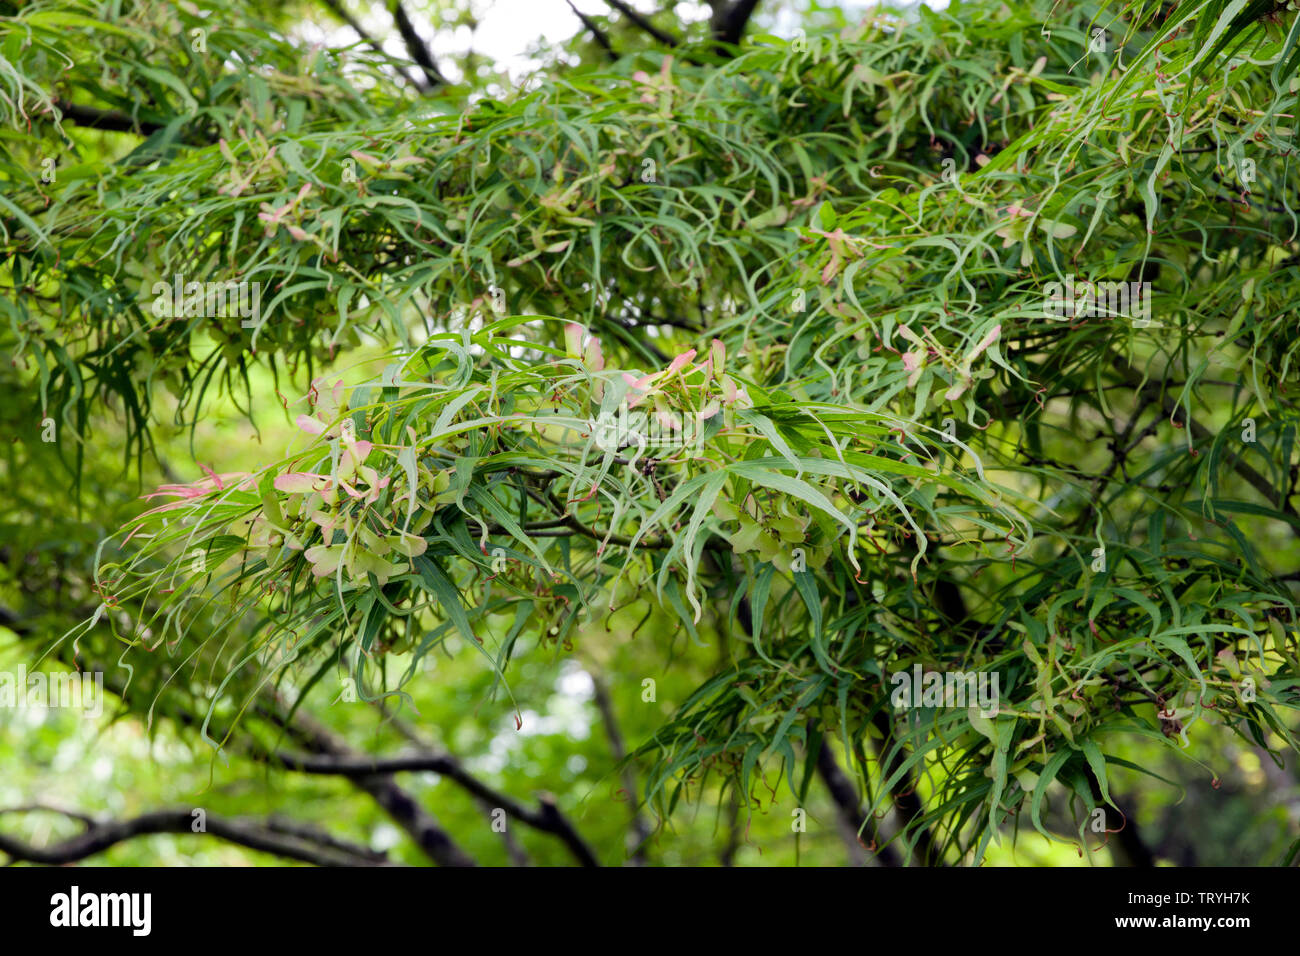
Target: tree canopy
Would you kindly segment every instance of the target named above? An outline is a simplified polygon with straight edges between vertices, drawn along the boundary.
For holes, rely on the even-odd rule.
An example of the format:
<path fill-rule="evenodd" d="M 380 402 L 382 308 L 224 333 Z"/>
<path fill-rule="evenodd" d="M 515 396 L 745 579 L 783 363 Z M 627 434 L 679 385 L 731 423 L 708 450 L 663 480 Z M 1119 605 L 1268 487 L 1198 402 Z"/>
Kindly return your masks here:
<path fill-rule="evenodd" d="M 523 855 L 488 827 L 494 809 L 538 834 L 546 862 L 731 862 L 756 819 L 775 847 L 808 841 L 818 862 L 977 865 L 1028 834 L 1075 853 L 1151 862 L 1127 792 L 1151 786 L 1178 797 L 1170 766 L 1215 789 L 1237 746 L 1289 768 L 1297 719 L 1295 381 L 1300 251 L 1293 200 L 1300 20 L 1282 6 L 1228 2 L 1010 5 L 982 0 L 853 16 L 815 4 L 792 36 L 742 2 L 713 4 L 708 22 L 611 3 L 521 83 L 471 56 L 440 66 L 401 3 L 391 7 L 405 62 L 369 32 L 361 3 L 261 12 L 251 3 L 0 2 L 0 196 L 6 445 L 2 623 L 30 665 L 103 672 L 117 715 L 189 746 L 206 775 L 337 782 L 369 799 L 409 837 L 409 859 L 461 865 Z M 555 730 L 541 788 L 502 739 L 547 725 L 556 680 L 585 674 L 605 744 Z M 994 677 L 995 704 L 901 694 L 952 674 Z M 283 855 L 312 862 L 372 862 L 367 852 L 297 835 Z M 336 19 L 356 28 L 352 45 L 303 41 L 302 22 Z M 1300 849 L 1293 819 L 1267 845 L 1275 863 Z M 0 852 L 38 860 L 33 846 L 0 834 Z M 412 800 L 400 774 L 439 774 Z M 251 847 L 247 821 L 229 821 L 224 838 Z M 467 802 L 439 824 L 449 785 Z M 148 831 L 189 832 L 187 815 Z"/>

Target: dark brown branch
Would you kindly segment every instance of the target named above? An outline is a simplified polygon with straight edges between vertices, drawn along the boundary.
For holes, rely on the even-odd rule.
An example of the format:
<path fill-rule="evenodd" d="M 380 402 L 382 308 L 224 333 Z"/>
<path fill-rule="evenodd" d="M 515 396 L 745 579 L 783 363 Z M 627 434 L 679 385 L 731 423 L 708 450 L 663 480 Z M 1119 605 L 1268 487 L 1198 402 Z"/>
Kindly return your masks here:
<path fill-rule="evenodd" d="M 577 533 L 602 543 L 607 543 L 622 547 L 631 547 L 632 539 L 625 536 L 609 533 L 602 533 L 586 526 L 572 513 L 568 512 L 567 508 L 553 492 L 547 491 L 545 500 L 529 489 L 529 493 L 541 503 L 548 504 L 558 514 L 564 515 L 564 520 L 568 527 Z M 673 543 L 661 535 L 653 538 L 647 537 L 638 542 L 638 547 L 654 549 L 668 547 Z M 544 533 L 536 536 L 552 536 Z M 706 544 L 713 543 L 711 538 Z"/>
<path fill-rule="evenodd" d="M 1113 837 L 1112 856 L 1115 866 L 1146 868 L 1155 866 L 1155 860 L 1151 851 L 1139 834 L 1131 807 L 1126 813 L 1117 797 L 1112 794 L 1116 810 L 1122 821 L 1119 828 L 1108 833 L 1108 837 Z M 1085 775 L 1096 806 L 1103 806 L 1103 799 L 1100 784 L 1094 771 L 1090 766 L 1085 768 Z"/>
<path fill-rule="evenodd" d="M 626 17 L 629 21 L 661 43 L 671 47 L 675 47 L 680 44 L 680 40 L 671 34 L 657 27 L 645 17 L 623 0 L 605 0 L 608 5 Z"/>
<path fill-rule="evenodd" d="M 474 860 L 454 842 L 434 816 L 422 807 L 416 799 L 386 774 L 373 772 L 362 775 L 346 774 L 354 785 L 368 794 L 411 836 L 425 853 L 439 865 L 464 867 L 476 865 Z M 264 699 L 255 706 L 257 714 L 285 731 L 290 738 L 316 756 L 365 761 L 370 759 L 359 755 L 323 726 L 300 711 L 289 721 L 279 700 L 272 697 L 273 704 Z"/>
<path fill-rule="evenodd" d="M 713 21 L 714 38 L 726 44 L 738 45 L 750 20 L 757 8 L 759 0 L 737 0 L 729 7 L 716 9 Z"/>
<path fill-rule="evenodd" d="M 334 836 L 313 824 L 273 814 L 265 822 L 266 829 L 274 833 L 290 836 L 350 855 L 371 860 L 376 863 L 388 862 L 386 854 L 363 845 Z"/>
<path fill-rule="evenodd" d="M 878 849 L 874 850 L 862 842 L 861 834 L 864 817 L 860 798 L 852 781 L 844 774 L 835 758 L 828 741 L 823 739 L 817 761 L 817 771 L 836 805 L 839 828 L 854 865 L 864 865 L 869 859 L 868 853 L 875 852 L 877 859 L 886 866 L 896 867 L 902 865 L 897 853 L 891 845 L 880 846 L 877 834 L 872 829 L 872 842 Z"/>
<path fill-rule="evenodd" d="M 383 53 L 382 47 L 361 25 L 346 9 L 339 0 L 323 0 L 324 4 L 336 18 L 342 21 L 348 26 L 362 39 L 378 52 Z"/>
<path fill-rule="evenodd" d="M 923 866 L 943 865 L 938 842 L 932 830 L 920 823 L 924 815 L 924 807 L 917 793 L 917 786 L 910 771 L 902 774 L 891 790 L 894 805 L 903 822 L 903 833 L 914 832 L 913 848 Z M 882 736 L 878 748 L 881 761 L 881 777 L 887 780 L 899 771 L 906 758 L 906 752 L 900 748 L 895 751 L 891 760 L 886 760 L 894 741 L 894 731 L 888 710 L 877 710 L 873 723 Z"/>
<path fill-rule="evenodd" d="M 634 865 L 645 865 L 645 844 L 652 832 L 639 811 L 637 800 L 638 787 L 634 769 L 630 763 L 623 766 L 622 777 L 623 787 L 629 803 L 633 833 L 636 843 L 629 860 Z M 608 690 L 596 674 L 588 671 L 593 683 L 594 697 L 611 750 L 616 762 L 623 762 L 628 754 Z"/>
<path fill-rule="evenodd" d="M 909 772 L 902 775 L 891 791 L 895 806 L 903 820 L 905 832 L 909 827 L 916 832 L 915 844 L 925 865 L 941 864 L 937 841 L 931 829 L 919 823 L 925 811 L 916 793 L 916 787 Z M 884 757 L 893 738 L 893 730 L 888 711 L 881 709 L 872 721 L 883 737 L 879 746 L 882 778 L 887 779 L 894 774 L 906 759 L 906 754 L 900 750 L 886 766 Z M 940 601 L 952 602 L 945 612 L 956 620 L 964 620 L 967 615 L 963 598 L 956 586 L 948 582 L 950 587 L 939 596 Z M 738 621 L 752 639 L 752 615 L 746 602 L 742 600 Z M 892 858 L 882 848 L 878 853 L 887 865 Z M 840 798 L 848 799 L 841 788 L 839 796 L 833 791 L 838 806 Z M 849 801 L 850 807 L 857 807 L 856 793 Z M 824 745 L 819 757 L 819 772 L 823 753 L 827 753 Z"/>
<path fill-rule="evenodd" d="M 372 797 L 397 825 L 407 832 L 425 854 L 436 863 L 447 866 L 474 866 L 475 861 L 455 844 L 433 816 L 422 808 L 413 797 L 389 778 L 379 776 L 352 779 L 355 786 Z M 282 730 L 300 746 L 317 753 L 345 755 L 353 753 L 342 741 L 321 725 L 300 712 L 291 720 L 287 716 L 287 709 L 277 695 L 266 691 L 253 709 L 255 714 Z M 197 728 L 200 722 L 192 713 L 168 708 L 169 716 L 188 727 Z M 125 687 L 114 685 L 106 678 L 106 688 L 125 700 Z M 262 752 L 260 745 L 255 739 L 247 747 L 253 757 Z M 216 739 L 226 740 L 230 734 L 218 731 L 214 732 Z M 89 667 L 93 671 L 105 672 L 103 668 Z"/>
<path fill-rule="evenodd" d="M 594 20 L 574 6 L 571 0 L 566 0 L 572 11 L 592 34 L 598 44 L 605 52 L 608 59 L 612 62 L 617 61 L 618 55 L 614 48 L 610 39 Z"/>
<path fill-rule="evenodd" d="M 364 41 L 383 57 L 388 57 L 381 44 L 366 31 L 361 25 L 343 6 L 338 0 L 323 0 L 324 4 L 335 16 L 349 27 Z M 414 87 L 419 88 L 420 84 L 406 69 L 400 69 L 401 75 Z"/>
<path fill-rule="evenodd" d="M 75 104 L 62 100 L 56 100 L 55 104 L 62 115 L 60 119 L 70 121 L 79 126 L 94 129 L 150 135 L 165 128 L 163 124 L 148 120 L 142 120 L 119 111 Z"/>
<path fill-rule="evenodd" d="M 415 752 L 391 757 L 381 758 L 350 754 L 331 754 L 298 755 L 279 753 L 260 758 L 278 767 L 306 774 L 335 775 L 363 781 L 378 775 L 388 775 L 401 772 L 433 772 L 446 777 L 488 806 L 501 808 L 510 816 L 538 830 L 558 837 L 584 866 L 598 866 L 599 862 L 594 852 L 559 810 L 552 797 L 546 794 L 539 795 L 539 808 L 534 810 L 484 784 L 468 772 L 452 754 L 432 752 Z"/>
<path fill-rule="evenodd" d="M 392 14 L 399 33 L 411 57 L 420 68 L 427 80 L 429 88 L 445 85 L 447 81 L 438 69 L 428 46 L 415 29 L 400 0 L 396 0 L 392 5 Z"/>
<path fill-rule="evenodd" d="M 381 776 L 351 779 L 354 786 L 371 796 L 435 863 L 451 866 L 473 866 L 475 861 L 454 843 L 431 814 L 421 808 L 418 802 L 390 778 Z M 339 738 L 299 711 L 291 721 L 287 715 L 287 709 L 277 695 L 265 691 L 253 709 L 255 714 L 282 730 L 300 746 L 312 752 L 339 755 L 353 753 Z M 183 709 L 155 703 L 158 712 L 193 730 L 198 730 L 202 724 L 200 718 Z M 85 662 L 85 670 L 104 674 L 105 689 L 126 701 L 126 686 L 110 676 L 111 670 L 92 662 Z M 258 741 L 250 737 L 242 747 L 255 757 L 264 750 Z M 211 736 L 224 741 L 230 737 L 230 732 L 213 727 Z M 61 644 L 56 656 L 66 661 L 69 648 Z"/>
<path fill-rule="evenodd" d="M 253 713 L 282 730 L 299 746 L 310 752 L 309 760 L 321 759 L 322 764 L 352 769 L 340 774 L 374 799 L 416 842 L 439 865 L 472 866 L 475 862 L 449 838 L 433 816 L 419 806 L 418 802 L 376 766 L 376 761 L 351 749 L 330 731 L 300 711 L 289 721 L 286 708 L 276 695 L 266 693 L 257 704 Z M 538 811 L 527 811 L 520 818 L 558 836 L 571 847 L 585 846 L 567 821 L 541 798 L 542 805 Z M 435 755 L 438 765 L 430 765 L 428 754 L 421 758 L 420 764 L 407 769 L 430 769 L 442 773 L 462 785 L 473 779 L 459 767 L 453 755 Z M 252 760 L 295 769 L 296 759 L 269 752 L 252 737 L 239 746 Z M 512 804 L 482 785 L 465 788 L 508 810 Z M 162 711 L 184 725 L 194 728 L 200 723 L 191 713 L 168 708 Z M 106 689 L 121 697 L 126 689 L 106 679 Z M 213 733 L 217 739 L 225 740 L 229 735 L 216 728 Z M 583 862 L 595 858 L 588 849 L 585 856 L 574 851 Z"/>
<path fill-rule="evenodd" d="M 53 103 L 61 114 L 59 122 L 70 122 L 79 127 L 149 136 L 167 127 L 165 123 L 136 117 L 121 111 L 71 103 L 60 98 Z M 210 130 L 193 130 L 184 137 L 187 143 L 201 145 L 214 144 L 218 141 L 216 134 Z"/>
<path fill-rule="evenodd" d="M 137 837 L 160 834 L 193 834 L 194 817 L 192 809 L 182 808 L 153 811 L 124 821 L 92 821 L 81 834 L 53 846 L 34 847 L 0 833 L 0 851 L 15 861 L 52 865 L 62 865 L 80 861 L 103 852 L 118 844 Z M 341 851 L 336 841 L 321 842 L 319 837 L 307 838 L 305 827 L 292 834 L 277 832 L 270 824 L 206 814 L 204 833 L 234 844 L 285 858 L 321 866 L 354 866 L 379 865 L 387 862 L 386 857 L 367 850 L 364 855 Z"/>
<path fill-rule="evenodd" d="M 407 741 L 423 751 L 431 751 L 435 749 L 429 742 L 408 723 L 400 718 L 380 699 L 369 701 L 384 717 L 386 723 L 390 725 Z M 500 833 L 508 855 L 516 866 L 529 866 L 531 861 L 526 851 L 512 830 L 505 828 Z M 494 807 L 481 799 L 476 801 L 479 807 L 490 816 Z"/>

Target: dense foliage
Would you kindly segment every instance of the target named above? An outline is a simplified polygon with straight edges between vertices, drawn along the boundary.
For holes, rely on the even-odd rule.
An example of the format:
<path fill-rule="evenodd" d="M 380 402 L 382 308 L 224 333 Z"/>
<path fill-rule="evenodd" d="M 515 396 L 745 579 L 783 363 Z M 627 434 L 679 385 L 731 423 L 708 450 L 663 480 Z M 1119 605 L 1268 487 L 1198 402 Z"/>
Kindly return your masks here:
<path fill-rule="evenodd" d="M 297 770 L 278 745 L 339 756 L 314 727 L 343 695 L 391 716 L 442 693 L 521 727 L 547 691 L 517 674 L 528 658 L 600 660 L 626 711 L 656 700 L 656 682 L 677 668 L 670 716 L 647 725 L 620 772 L 648 816 L 670 830 L 692 808 L 791 812 L 823 785 L 865 846 L 888 862 L 981 863 L 997 834 L 1029 829 L 1079 845 L 1135 840 L 1111 785 L 1150 770 L 1153 748 L 1214 768 L 1226 733 L 1278 756 L 1296 748 L 1295 437 L 1297 218 L 1292 205 L 1299 20 L 1283 8 L 1234 2 L 1127 5 L 955 3 L 944 11 L 873 12 L 859 23 L 785 39 L 752 31 L 738 47 L 704 37 L 575 66 L 556 60 L 520 90 L 501 90 L 499 77 L 424 90 L 370 47 L 309 49 L 247 5 L 62 0 L 0 7 L 0 101 L 9 126 L 0 148 L 7 408 L 5 555 L 16 628 L 32 658 L 101 668 L 129 711 L 170 720 L 214 749 Z M 998 708 L 900 705 L 893 678 L 915 669 L 998 675 Z M 231 410 L 252 420 L 282 419 L 255 455 L 209 437 L 204 423 Z M 186 472 L 163 456 L 207 435 L 210 456 Z M 614 643 L 650 640 L 654 653 L 620 669 Z M 453 660 L 470 699 L 445 683 L 441 660 Z M 424 844 L 438 862 L 465 862 L 459 848 Z M 214 311 L 213 285 L 245 295 Z"/>

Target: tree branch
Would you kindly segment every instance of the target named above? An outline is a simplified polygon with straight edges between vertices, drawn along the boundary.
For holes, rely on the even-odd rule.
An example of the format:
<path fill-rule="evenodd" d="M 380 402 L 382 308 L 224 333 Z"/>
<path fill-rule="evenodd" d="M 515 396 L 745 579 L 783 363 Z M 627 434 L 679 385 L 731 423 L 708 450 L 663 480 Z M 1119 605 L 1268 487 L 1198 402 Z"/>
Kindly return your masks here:
<path fill-rule="evenodd" d="M 411 57 L 420 68 L 427 80 L 429 89 L 448 83 L 439 70 L 427 44 L 419 35 L 405 10 L 401 0 L 395 0 L 391 11 L 399 33 Z"/>
<path fill-rule="evenodd" d="M 339 0 L 323 0 L 324 4 L 335 16 L 349 27 L 364 41 L 383 57 L 388 57 L 381 44 L 366 31 L 361 25 L 343 6 Z M 399 67 L 400 74 L 414 87 L 418 89 L 420 85 L 416 78 L 405 69 Z"/>
<path fill-rule="evenodd" d="M 680 39 L 671 34 L 657 27 L 645 17 L 623 0 L 606 0 L 607 4 L 624 16 L 637 27 L 651 36 L 659 42 L 673 48 L 681 43 Z"/>
<path fill-rule="evenodd" d="M 166 128 L 167 123 L 139 118 L 121 111 L 73 103 L 59 98 L 53 103 L 60 113 L 60 122 L 68 121 L 79 127 L 148 136 Z M 209 131 L 193 131 L 191 141 L 203 144 L 215 144 L 218 138 Z"/>
<path fill-rule="evenodd" d="M 547 794 L 538 795 L 539 806 L 536 810 L 526 807 L 512 798 L 491 788 L 466 771 L 453 754 L 433 752 L 415 752 L 386 758 L 349 754 L 298 755 L 277 753 L 256 758 L 287 770 L 308 774 L 341 776 L 362 781 L 378 775 L 387 775 L 401 772 L 432 772 L 446 777 L 489 806 L 503 809 L 507 815 L 536 829 L 557 836 L 584 866 L 600 866 L 596 854 L 559 810 L 553 798 Z"/>
<path fill-rule="evenodd" d="M 608 690 L 600 678 L 589 669 L 588 673 L 593 683 L 595 701 L 610 748 L 616 762 L 623 762 L 628 754 Z M 645 846 L 651 831 L 638 809 L 637 796 L 638 787 L 635 773 L 630 764 L 625 764 L 622 773 L 623 788 L 628 797 L 635 844 L 630 859 L 633 865 L 644 865 L 646 861 Z"/>
<path fill-rule="evenodd" d="M 577 8 L 571 0 L 566 0 L 572 11 L 592 34 L 598 44 L 605 51 L 607 58 L 614 63 L 619 58 L 608 35 L 592 19 Z"/>
<path fill-rule="evenodd" d="M 1112 858 L 1116 866 L 1146 868 L 1155 866 L 1155 859 L 1150 849 L 1139 834 L 1131 807 L 1127 813 L 1121 808 L 1120 801 L 1113 796 L 1117 811 L 1123 819 L 1123 824 L 1116 830 L 1108 832 L 1108 837 L 1113 835 L 1115 839 L 1112 849 Z M 1085 768 L 1085 775 L 1096 806 L 1100 807 L 1104 805 L 1100 784 L 1094 771 L 1090 766 Z"/>
<path fill-rule="evenodd" d="M 76 125 L 94 129 L 150 135 L 165 128 L 164 124 L 148 120 L 142 120 L 122 112 L 71 103 L 65 100 L 56 100 L 55 104 L 62 115 L 61 120 L 69 120 Z"/>
<path fill-rule="evenodd" d="M 476 862 L 452 841 L 433 815 L 424 810 L 415 799 L 392 780 L 382 776 L 353 778 L 354 786 L 371 796 L 436 864 L 451 866 L 473 866 Z M 286 708 L 276 693 L 267 691 L 263 693 L 252 709 L 255 715 L 283 731 L 300 746 L 316 753 L 347 755 L 356 753 L 323 726 L 298 711 L 290 721 Z M 170 717 L 182 726 L 197 730 L 202 723 L 198 717 L 182 708 L 154 701 L 156 712 Z M 109 677 L 110 669 L 86 661 L 85 670 L 105 674 L 105 689 L 126 701 L 128 692 L 125 686 Z M 266 748 L 249 734 L 244 748 L 253 759 Z M 231 735 L 217 727 L 210 730 L 214 739 L 225 740 Z M 61 646 L 56 656 L 66 661 L 68 648 Z"/>
<path fill-rule="evenodd" d="M 863 813 L 860 798 L 852 781 L 844 774 L 835 758 L 828 741 L 823 739 L 817 760 L 817 771 L 836 805 L 841 833 L 854 865 L 863 865 L 869 860 L 868 853 L 874 852 L 882 864 L 896 868 L 902 864 L 893 845 L 880 846 L 874 825 L 872 829 L 872 842 L 878 849 L 873 850 L 862 843 L 860 835 L 862 829 Z"/>
<path fill-rule="evenodd" d="M 912 829 L 917 830 L 913 846 L 923 865 L 927 866 L 942 865 L 938 842 L 932 830 L 920 823 L 924 815 L 924 808 L 918 795 L 911 771 L 901 774 L 890 793 L 895 806 L 903 820 L 903 834 Z M 887 710 L 879 709 L 873 719 L 874 726 L 882 735 L 878 750 L 881 760 L 881 777 L 887 780 L 898 772 L 906 758 L 906 752 L 900 748 L 889 762 L 885 760 L 894 737 L 892 724 Z"/>
<path fill-rule="evenodd" d="M 730 45 L 738 45 L 750 20 L 757 8 L 759 0 L 738 0 L 729 7 L 725 8 L 720 6 L 714 11 L 713 28 L 715 39 Z"/>
<path fill-rule="evenodd" d="M 423 808 L 415 798 L 384 773 L 371 771 L 360 775 L 346 774 L 358 788 L 369 794 L 416 842 L 431 859 L 443 866 L 474 866 L 476 861 L 455 843 L 433 815 Z M 319 756 L 366 762 L 369 758 L 361 757 L 322 725 L 298 711 L 291 722 L 287 717 L 277 697 L 268 695 L 275 705 L 264 699 L 256 705 L 255 712 L 282 729 L 299 745 Z"/>
<path fill-rule="evenodd" d="M 348 845 L 316 833 L 301 825 L 294 825 L 292 834 L 284 832 L 284 820 L 273 824 L 206 814 L 204 833 L 240 846 L 319 866 L 362 866 L 387 864 L 387 856 L 368 850 L 360 853 Z M 194 821 L 192 809 L 181 808 L 152 811 L 124 821 L 89 820 L 83 833 L 50 847 L 34 847 L 0 833 L 0 850 L 14 862 L 28 862 L 49 865 L 62 865 L 77 862 L 105 851 L 118 844 L 137 837 L 160 834 L 192 834 Z"/>

